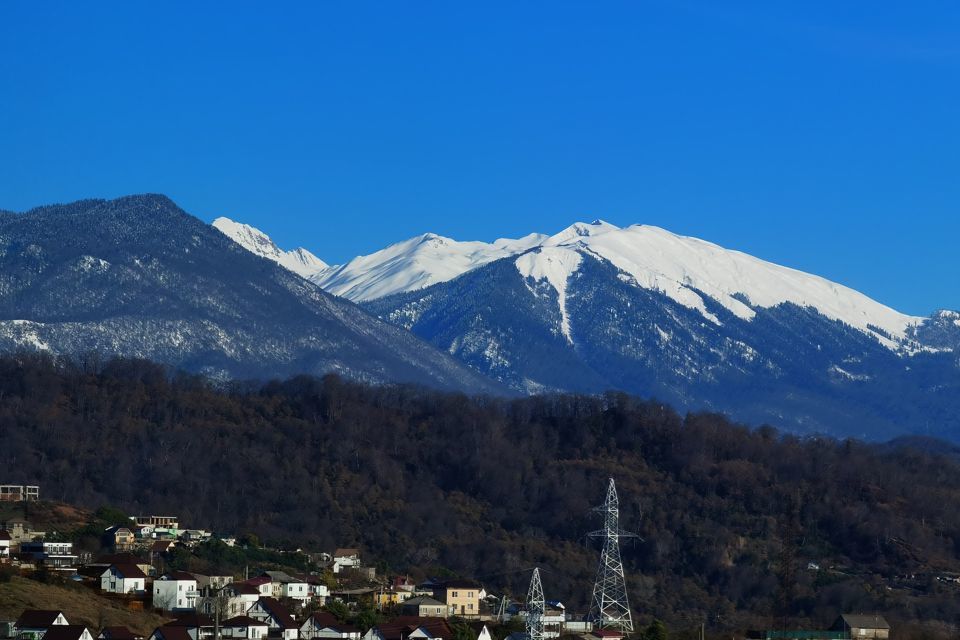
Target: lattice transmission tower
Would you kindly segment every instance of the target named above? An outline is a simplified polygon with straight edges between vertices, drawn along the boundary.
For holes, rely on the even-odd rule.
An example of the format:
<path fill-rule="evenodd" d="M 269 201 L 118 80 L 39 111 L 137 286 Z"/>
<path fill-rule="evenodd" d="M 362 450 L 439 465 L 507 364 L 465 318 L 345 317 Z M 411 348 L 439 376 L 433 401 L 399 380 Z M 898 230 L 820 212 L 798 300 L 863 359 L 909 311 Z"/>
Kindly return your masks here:
<path fill-rule="evenodd" d="M 603 546 L 594 587 L 590 615 L 596 627 L 603 629 L 616 629 L 628 633 L 634 630 L 631 612 L 629 605 L 619 545 L 620 538 L 638 537 L 634 534 L 619 529 L 619 502 L 614 480 L 610 478 L 605 503 L 592 511 L 601 514 L 604 520 L 604 528 L 590 533 L 589 537 L 603 537 Z"/>
<path fill-rule="evenodd" d="M 526 602 L 527 614 L 526 625 L 526 629 L 528 640 L 545 640 L 544 627 L 544 622 L 545 604 L 539 569 L 534 567 L 529 587 Z"/>

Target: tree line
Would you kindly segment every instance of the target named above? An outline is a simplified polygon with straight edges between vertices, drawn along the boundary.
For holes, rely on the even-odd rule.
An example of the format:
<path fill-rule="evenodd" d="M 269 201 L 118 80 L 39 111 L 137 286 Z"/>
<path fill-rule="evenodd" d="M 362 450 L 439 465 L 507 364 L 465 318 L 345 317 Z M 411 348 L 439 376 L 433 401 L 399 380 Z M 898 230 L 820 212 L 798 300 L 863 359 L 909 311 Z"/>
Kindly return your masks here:
<path fill-rule="evenodd" d="M 513 399 L 467 396 L 407 386 L 367 386 L 331 376 L 256 383 L 219 384 L 139 360 L 69 361 L 32 354 L 0 357 L 0 439 L 6 476 L 39 485 L 45 497 L 88 507 L 110 504 L 129 512 L 175 514 L 185 526 L 259 537 L 274 546 L 320 550 L 356 545 L 384 571 L 406 572 L 415 578 L 452 575 L 477 578 L 493 590 L 523 595 L 531 566 L 541 566 L 546 594 L 574 611 L 587 611 L 599 549 L 584 536 L 602 525 L 590 508 L 603 501 L 608 476 L 616 479 L 621 501 L 621 525 L 641 537 L 622 548 L 632 604 L 642 625 L 658 617 L 672 628 L 744 629 L 828 625 L 840 612 L 876 611 L 896 621 L 933 620 L 955 626 L 960 620 L 958 589 L 942 577 L 957 568 L 960 551 L 960 463 L 932 448 L 888 447 L 822 437 L 797 438 L 768 426 L 752 429 L 715 414 L 679 414 L 661 403 L 617 393 L 593 396 L 563 394 Z"/>

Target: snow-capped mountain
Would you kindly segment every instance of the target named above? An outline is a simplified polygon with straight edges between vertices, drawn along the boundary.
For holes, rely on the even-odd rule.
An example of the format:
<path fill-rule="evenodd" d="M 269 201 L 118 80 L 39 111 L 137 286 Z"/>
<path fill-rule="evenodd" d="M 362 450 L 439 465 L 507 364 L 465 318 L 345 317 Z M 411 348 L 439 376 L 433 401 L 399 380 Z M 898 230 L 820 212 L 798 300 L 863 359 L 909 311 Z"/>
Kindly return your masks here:
<path fill-rule="evenodd" d="M 241 246 L 254 254 L 271 260 L 301 276 L 308 277 L 329 268 L 327 264 L 305 249 L 299 248 L 289 251 L 282 250 L 263 232 L 251 226 L 237 222 L 225 217 L 219 217 L 213 221 L 212 226 Z"/>
<path fill-rule="evenodd" d="M 283 252 L 265 234 L 251 227 L 220 218 L 212 224 L 243 246 L 308 278 L 329 292 L 357 302 L 367 302 L 399 293 L 413 291 L 450 280 L 493 261 L 514 255 L 519 273 L 535 282 L 547 281 L 556 291 L 561 318 L 565 318 L 565 291 L 568 280 L 588 254 L 607 261 L 620 271 L 622 279 L 638 287 L 662 292 L 675 301 L 698 312 L 713 324 L 720 320 L 707 310 L 705 299 L 710 298 L 741 319 L 750 320 L 756 313 L 755 308 L 768 308 L 785 303 L 817 309 L 821 314 L 869 333 L 888 346 L 896 347 L 908 341 L 908 328 L 917 326 L 925 319 L 902 314 L 850 288 L 810 274 L 767 262 L 699 239 L 677 235 L 655 226 L 637 225 L 621 228 L 601 220 L 576 223 L 552 236 L 533 233 L 517 240 L 501 239 L 492 242 L 462 242 L 429 233 L 400 242 L 371 254 L 357 257 L 342 266 L 328 267 L 314 256 L 311 268 L 289 266 L 291 252 Z M 572 341 L 564 320 L 560 331 Z"/>
<path fill-rule="evenodd" d="M 521 392 L 622 390 L 665 400 L 685 409 L 722 411 L 755 424 L 768 422 L 793 429 L 872 437 L 896 436 L 906 432 L 935 434 L 960 440 L 960 313 L 945 311 L 926 319 L 901 313 L 843 285 L 703 241 L 642 224 L 621 228 L 599 220 L 573 225 L 553 235 L 532 234 L 516 241 L 460 242 L 427 233 L 307 277 L 331 292 L 352 299 L 388 322 L 407 329 L 474 368 Z"/>
<path fill-rule="evenodd" d="M 478 242 L 461 242 L 431 233 L 427 233 L 389 246 L 370 255 L 357 257 L 341 266 L 320 271 L 308 277 L 329 292 L 357 302 L 367 301 L 400 292 L 420 289 L 438 283 L 447 281 L 492 261 L 520 253 L 539 244 L 546 237 L 539 234 L 531 234 L 519 239 L 499 239 L 492 243 Z"/>
<path fill-rule="evenodd" d="M 43 207 L 21 214 L 0 213 L 0 351 L 32 349 L 51 354 L 117 356 L 145 358 L 219 378 L 261 378 L 333 372 L 370 382 L 413 382 L 441 388 L 496 392 L 504 389 L 404 330 L 379 321 L 349 301 L 330 295 L 308 281 L 242 248 L 218 231 L 186 213 L 162 195 L 140 195 L 110 201 L 93 200 Z M 267 251 L 273 261 L 284 256 Z M 270 242 L 256 244 L 269 250 Z"/>

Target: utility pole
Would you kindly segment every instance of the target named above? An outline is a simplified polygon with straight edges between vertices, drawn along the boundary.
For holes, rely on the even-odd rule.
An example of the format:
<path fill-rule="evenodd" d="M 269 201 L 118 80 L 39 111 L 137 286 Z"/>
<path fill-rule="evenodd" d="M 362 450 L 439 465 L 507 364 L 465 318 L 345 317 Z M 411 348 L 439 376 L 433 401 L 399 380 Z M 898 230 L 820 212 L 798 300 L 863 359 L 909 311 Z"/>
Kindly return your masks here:
<path fill-rule="evenodd" d="M 601 629 L 615 629 L 628 633 L 634 632 L 634 628 L 628 600 L 623 567 L 620 554 L 619 539 L 638 536 L 619 529 L 619 502 L 614 480 L 610 477 L 605 503 L 592 511 L 603 516 L 605 528 L 589 533 L 589 537 L 602 537 L 604 541 L 593 592 L 590 616 L 596 626 Z"/>

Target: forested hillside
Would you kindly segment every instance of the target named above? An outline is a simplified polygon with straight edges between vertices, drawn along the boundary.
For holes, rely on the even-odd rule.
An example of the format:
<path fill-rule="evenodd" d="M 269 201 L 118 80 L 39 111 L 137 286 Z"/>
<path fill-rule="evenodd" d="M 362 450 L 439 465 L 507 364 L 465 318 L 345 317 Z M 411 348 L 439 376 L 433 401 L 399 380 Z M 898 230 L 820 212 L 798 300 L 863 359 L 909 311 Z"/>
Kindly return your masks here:
<path fill-rule="evenodd" d="M 526 567 L 541 566 L 547 598 L 563 600 L 572 611 L 586 609 L 598 552 L 583 536 L 601 525 L 589 508 L 602 501 L 608 476 L 617 478 L 622 526 L 643 536 L 623 549 L 633 606 L 642 618 L 661 617 L 677 628 L 706 622 L 714 629 L 790 624 L 828 624 L 839 611 L 878 611 L 897 621 L 921 618 L 955 624 L 960 616 L 960 592 L 941 578 L 960 566 L 960 464 L 929 447 L 873 447 L 853 441 L 799 439 L 766 427 L 753 431 L 715 415 L 679 415 L 668 407 L 619 394 L 591 397 L 567 395 L 516 399 L 472 398 L 409 387 L 365 387 L 332 377 L 223 388 L 142 361 L 72 364 L 29 355 L 0 359 L 0 438 L 5 478 L 39 484 L 45 497 L 89 507 L 111 504 L 132 512 L 173 513 L 185 524 L 321 549 L 358 545 L 385 570 L 410 571 L 414 577 L 450 573 L 477 577 L 494 590 L 525 591 Z"/>

